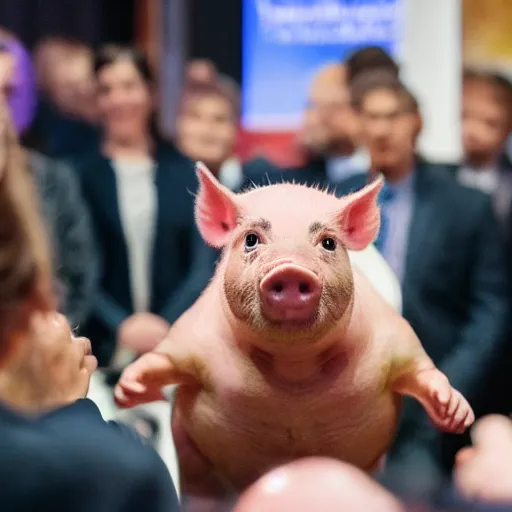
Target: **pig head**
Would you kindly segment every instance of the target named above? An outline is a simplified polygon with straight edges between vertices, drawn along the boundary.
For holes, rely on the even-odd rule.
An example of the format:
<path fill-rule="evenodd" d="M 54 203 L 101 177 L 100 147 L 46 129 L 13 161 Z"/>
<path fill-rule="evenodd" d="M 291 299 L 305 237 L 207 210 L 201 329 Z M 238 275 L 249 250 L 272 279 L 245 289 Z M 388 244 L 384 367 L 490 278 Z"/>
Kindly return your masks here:
<path fill-rule="evenodd" d="M 222 290 L 228 316 L 234 321 L 245 325 L 261 343 L 269 345 L 309 344 L 324 338 L 350 316 L 354 301 L 354 280 L 347 250 L 356 251 L 366 248 L 377 236 L 380 225 L 380 211 L 376 200 L 384 182 L 379 178 L 358 192 L 339 199 L 323 190 L 296 184 L 285 183 L 256 188 L 241 194 L 235 194 L 220 184 L 203 164 L 197 163 L 197 172 L 200 185 L 196 201 L 196 222 L 203 239 L 211 246 L 224 250 L 214 278 Z"/>

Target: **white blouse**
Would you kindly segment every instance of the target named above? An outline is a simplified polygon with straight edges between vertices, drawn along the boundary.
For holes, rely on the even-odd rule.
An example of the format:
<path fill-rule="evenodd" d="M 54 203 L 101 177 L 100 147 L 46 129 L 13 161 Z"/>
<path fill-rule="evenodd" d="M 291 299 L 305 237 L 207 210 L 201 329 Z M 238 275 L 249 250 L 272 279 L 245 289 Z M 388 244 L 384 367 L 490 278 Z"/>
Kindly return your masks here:
<path fill-rule="evenodd" d="M 155 163 L 149 159 L 139 160 L 116 160 L 111 163 L 115 171 L 117 183 L 117 194 L 121 221 L 126 241 L 130 274 L 130 282 L 134 312 L 147 312 L 150 306 L 151 288 L 151 262 L 157 207 L 157 199 L 155 181 Z"/>

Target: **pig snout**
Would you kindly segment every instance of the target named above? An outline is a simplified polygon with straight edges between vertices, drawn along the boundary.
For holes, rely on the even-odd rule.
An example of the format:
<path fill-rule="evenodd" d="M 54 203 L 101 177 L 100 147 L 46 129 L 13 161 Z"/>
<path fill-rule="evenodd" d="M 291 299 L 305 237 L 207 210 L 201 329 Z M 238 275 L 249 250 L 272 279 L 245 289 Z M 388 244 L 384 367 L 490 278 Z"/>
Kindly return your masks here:
<path fill-rule="evenodd" d="M 313 317 L 318 310 L 322 291 L 322 283 L 314 273 L 305 268 L 290 264 L 282 264 L 272 270 L 261 280 L 260 289 L 262 312 L 268 319 L 275 321 L 304 321 Z"/>

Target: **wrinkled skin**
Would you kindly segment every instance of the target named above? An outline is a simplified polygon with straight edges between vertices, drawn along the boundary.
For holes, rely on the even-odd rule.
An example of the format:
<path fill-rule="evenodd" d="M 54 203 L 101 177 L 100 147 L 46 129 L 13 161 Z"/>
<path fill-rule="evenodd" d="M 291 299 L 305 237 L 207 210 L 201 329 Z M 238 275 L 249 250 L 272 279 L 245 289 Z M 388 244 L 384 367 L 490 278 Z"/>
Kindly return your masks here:
<path fill-rule="evenodd" d="M 380 221 L 377 197 L 383 183 L 379 179 L 359 192 L 340 199 L 316 189 L 290 184 L 271 185 L 236 196 L 220 185 L 205 167 L 198 166 L 200 189 L 196 202 L 197 225 L 208 244 L 226 248 L 211 283 L 197 302 L 174 324 L 166 338 L 153 353 L 147 354 L 126 369 L 115 391 L 117 403 L 124 408 L 161 398 L 161 387 L 170 383 L 181 384 L 177 392 L 173 427 L 180 463 L 182 492 L 206 496 L 220 496 L 245 489 L 270 469 L 306 456 L 332 457 L 369 472 L 376 470 L 394 437 L 404 394 L 420 401 L 437 427 L 448 432 L 463 432 L 475 419 L 468 403 L 435 367 L 407 322 L 396 313 L 360 273 L 352 270 L 346 250 L 363 250 L 377 235 Z"/>

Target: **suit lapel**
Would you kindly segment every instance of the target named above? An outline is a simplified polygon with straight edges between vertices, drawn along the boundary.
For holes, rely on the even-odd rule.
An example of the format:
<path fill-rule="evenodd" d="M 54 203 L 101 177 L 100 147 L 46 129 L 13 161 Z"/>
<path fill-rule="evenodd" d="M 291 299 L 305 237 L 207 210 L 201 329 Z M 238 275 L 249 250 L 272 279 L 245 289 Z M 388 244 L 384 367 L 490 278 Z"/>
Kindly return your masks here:
<path fill-rule="evenodd" d="M 109 159 L 103 158 L 101 165 L 102 169 L 97 169 L 93 175 L 98 181 L 97 185 L 94 187 L 95 193 L 103 195 L 103 201 L 100 203 L 104 205 L 106 217 L 109 217 L 116 231 L 124 233 L 120 211 L 120 206 L 118 200 L 118 190 L 115 172 Z"/>
<path fill-rule="evenodd" d="M 412 214 L 407 241 L 407 246 L 404 276 L 404 304 L 406 301 L 407 284 L 413 276 L 417 276 L 421 272 L 424 267 L 424 258 L 420 256 L 428 253 L 435 237 L 433 230 L 433 226 L 435 226 L 436 202 L 432 200 L 435 195 L 431 193 L 431 189 L 432 185 L 429 178 L 429 170 L 427 166 L 423 165 L 419 165 L 415 173 L 413 187 L 413 203 Z"/>

